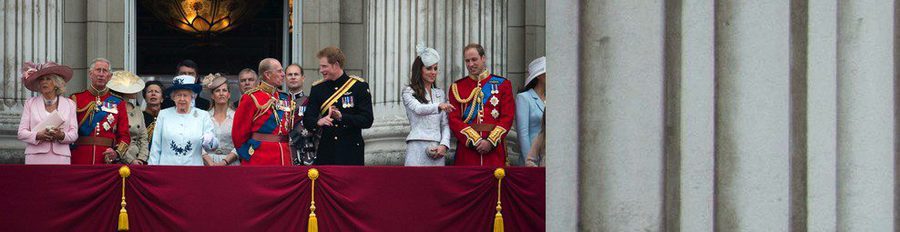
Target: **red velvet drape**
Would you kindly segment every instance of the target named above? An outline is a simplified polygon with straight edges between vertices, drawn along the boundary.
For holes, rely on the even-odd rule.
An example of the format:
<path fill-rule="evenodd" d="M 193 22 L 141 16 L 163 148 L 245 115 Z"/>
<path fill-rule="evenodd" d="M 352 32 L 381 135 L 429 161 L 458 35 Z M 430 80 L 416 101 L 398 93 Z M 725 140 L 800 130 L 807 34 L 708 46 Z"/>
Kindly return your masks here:
<path fill-rule="evenodd" d="M 131 231 L 306 231 L 310 202 L 310 181 L 307 177 L 307 167 L 198 167 L 132 166 L 126 187 L 127 208 Z M 497 197 L 497 181 L 493 176 L 494 168 L 441 167 L 437 168 L 320 166 L 320 178 L 316 182 L 316 211 L 320 231 L 488 231 L 492 229 Z M 0 228 L 9 231 L 112 231 L 116 230 L 121 194 L 121 179 L 118 174 L 119 166 L 34 166 L 11 165 L 0 168 Z M 501 192 L 505 231 L 544 231 L 545 188 L 543 168 L 507 168 Z"/>

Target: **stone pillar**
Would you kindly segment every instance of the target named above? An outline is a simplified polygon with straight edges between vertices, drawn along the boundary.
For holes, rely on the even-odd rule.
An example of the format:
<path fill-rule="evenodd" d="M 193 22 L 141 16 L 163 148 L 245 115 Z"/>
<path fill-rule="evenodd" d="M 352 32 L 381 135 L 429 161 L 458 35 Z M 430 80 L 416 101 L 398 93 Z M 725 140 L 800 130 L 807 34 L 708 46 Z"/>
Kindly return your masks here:
<path fill-rule="evenodd" d="M 67 35 L 67 39 L 63 40 L 61 50 L 63 63 L 69 65 L 73 68 L 73 77 L 67 84 L 67 90 L 69 94 L 78 92 L 86 87 L 87 80 L 88 64 L 86 46 L 87 46 L 86 37 L 87 30 L 86 1 L 74 0 L 66 0 L 64 10 L 63 34 Z"/>
<path fill-rule="evenodd" d="M 2 75 L 2 87 L 0 87 L 0 163 L 24 163 L 24 145 L 16 139 L 17 129 L 21 117 L 20 113 L 25 100 L 34 94 L 23 86 L 20 79 L 22 65 L 26 62 L 32 62 L 41 63 L 50 61 L 68 65 L 62 58 L 62 36 L 64 32 L 62 24 L 63 16 L 61 9 L 63 0 L 7 0 L 0 3 L 0 25 L 3 59 L 3 64 L 0 68 Z"/>
<path fill-rule="evenodd" d="M 91 61 L 96 58 L 101 57 L 108 59 L 111 63 L 111 69 L 118 70 L 124 69 L 125 56 L 125 52 L 124 48 L 125 44 L 124 13 L 124 1 L 112 0 L 88 0 L 86 4 L 86 46 L 84 62 L 88 68 Z M 73 89 L 74 93 L 83 90 L 87 85 Z"/>
<path fill-rule="evenodd" d="M 895 96 L 894 23 L 894 1 L 883 1 L 842 1 L 838 2 L 837 75 L 837 173 L 837 226 L 839 231 L 894 231 L 895 139 Z"/>
<path fill-rule="evenodd" d="M 329 46 L 336 46 L 343 49 L 340 19 L 341 19 L 341 4 L 342 0 L 304 0 L 302 3 L 302 50 L 305 54 L 300 54 L 302 57 L 302 66 L 304 70 L 305 78 L 304 89 L 308 93 L 312 83 L 322 78 L 321 74 L 318 73 L 318 60 L 315 55 L 322 49 Z M 357 63 L 364 57 L 353 57 L 347 56 L 348 63 Z M 345 64 L 345 68 L 349 65 Z"/>
<path fill-rule="evenodd" d="M 546 114 L 548 124 L 546 136 L 546 204 L 546 231 L 579 231 L 580 186 L 581 132 L 586 130 L 581 127 L 581 109 L 580 86 L 582 80 L 580 64 L 571 61 L 572 55 L 580 53 L 580 21 L 571 19 L 580 19 L 581 12 L 578 0 L 555 0 L 553 4 L 547 4 L 547 15 L 566 15 L 570 17 L 547 17 L 547 24 L 552 26 L 547 28 L 547 34 L 557 35 L 547 38 L 547 76 L 552 76 L 556 81 L 547 81 L 547 97 Z M 552 122 L 567 122 L 565 123 L 555 123 L 549 127 Z"/>
<path fill-rule="evenodd" d="M 716 106 L 717 118 L 715 135 L 717 152 L 716 168 L 717 172 L 716 231 L 787 231 L 790 227 L 789 193 L 790 169 L 790 61 L 789 45 L 790 3 L 782 1 L 764 2 L 747 2 L 735 1 L 717 3 L 716 16 L 717 25 L 716 46 L 717 51 L 716 68 L 718 85 Z"/>
<path fill-rule="evenodd" d="M 582 5 L 580 44 L 581 59 L 564 59 L 579 63 L 582 70 L 579 96 L 581 123 L 580 128 L 586 128 L 591 133 L 581 133 L 580 170 L 580 212 L 583 223 L 579 229 L 589 231 L 662 231 L 664 127 L 663 85 L 664 81 L 664 8 L 662 2 L 648 1 L 614 1 L 590 1 Z"/>
<path fill-rule="evenodd" d="M 581 78 L 581 65 L 572 61 L 573 54 L 580 54 L 581 20 L 570 20 L 580 18 L 581 12 L 578 0 L 554 0 L 554 4 L 547 4 L 547 14 L 556 16 L 567 15 L 567 17 L 547 17 L 547 25 L 553 25 L 547 28 L 547 34 L 556 35 L 547 37 L 547 76 L 552 76 L 554 81 L 547 81 L 547 96 L 553 96 L 547 98 L 546 115 L 548 123 L 546 137 L 546 219 L 546 231 L 578 231 L 580 219 L 579 212 L 581 207 L 580 184 L 580 166 L 582 145 L 581 132 L 591 130 L 582 128 L 581 123 L 582 101 L 580 84 L 585 78 Z M 590 196 L 597 197 L 596 193 L 586 193 Z"/>
<path fill-rule="evenodd" d="M 673 30 L 667 33 L 667 43 L 674 44 L 666 47 L 671 51 L 667 61 L 670 67 L 668 73 L 677 76 L 669 77 L 669 87 L 676 96 L 668 106 L 668 115 L 675 117 L 667 120 L 676 122 L 670 134 L 674 139 L 670 141 L 666 168 L 677 170 L 667 180 L 667 196 L 677 196 L 677 198 L 667 198 L 667 204 L 670 209 L 666 211 L 668 229 L 679 231 L 714 231 L 714 212 L 715 164 L 715 65 L 715 48 L 714 44 L 715 32 L 715 9 L 713 0 L 681 1 L 681 5 L 672 4 L 666 6 L 670 16 L 666 19 Z"/>
<path fill-rule="evenodd" d="M 806 145 L 808 154 L 807 159 L 807 231 L 836 231 L 837 177 L 837 108 L 837 75 L 836 71 L 837 19 L 837 0 L 813 0 L 808 2 L 809 6 L 808 25 L 807 101 L 807 125 L 808 131 Z"/>
<path fill-rule="evenodd" d="M 405 138 L 409 132 L 408 123 L 400 97 L 402 88 L 407 85 L 411 66 L 416 56 L 415 46 L 419 42 L 436 49 L 442 56 L 439 67 L 438 85 L 446 92 L 451 83 L 467 74 L 463 64 L 462 49 L 467 43 L 476 42 L 485 46 L 488 70 L 505 77 L 507 70 L 507 20 L 506 1 L 467 1 L 388 0 L 384 1 L 369 1 L 365 4 L 367 13 L 366 54 L 368 61 L 364 71 L 365 77 L 369 82 L 374 104 L 375 122 L 372 128 L 362 132 L 366 142 L 366 164 L 371 165 L 403 164 L 405 149 Z M 507 138 L 507 145 L 514 148 L 515 134 L 510 134 Z M 511 157 L 515 157 L 514 149 L 509 149 Z"/>

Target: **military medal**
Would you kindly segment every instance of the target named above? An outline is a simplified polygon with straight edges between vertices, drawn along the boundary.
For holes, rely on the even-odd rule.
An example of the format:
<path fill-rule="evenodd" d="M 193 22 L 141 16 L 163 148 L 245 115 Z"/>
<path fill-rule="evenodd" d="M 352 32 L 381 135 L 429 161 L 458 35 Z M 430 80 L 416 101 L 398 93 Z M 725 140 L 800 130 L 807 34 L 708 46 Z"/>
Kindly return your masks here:
<path fill-rule="evenodd" d="M 499 103 L 499 99 L 495 96 L 492 96 L 490 100 L 490 102 L 492 105 L 496 107 Z"/>
<path fill-rule="evenodd" d="M 351 96 L 345 96 L 343 97 L 342 98 L 342 108 L 351 108 L 354 106 L 353 97 Z"/>
<path fill-rule="evenodd" d="M 117 114 L 117 110 L 115 107 L 115 105 L 109 102 L 103 102 L 100 107 L 102 111 L 107 112 L 113 114 Z"/>
<path fill-rule="evenodd" d="M 115 118 L 112 114 L 108 114 L 106 120 L 107 118 L 108 123 L 113 124 L 115 122 Z"/>
<path fill-rule="evenodd" d="M 499 111 L 497 109 L 493 109 L 491 113 L 491 116 L 495 119 L 497 119 L 500 115 Z"/>
<path fill-rule="evenodd" d="M 108 131 L 110 128 L 110 124 L 108 122 L 104 122 L 102 125 L 104 129 L 104 130 Z"/>

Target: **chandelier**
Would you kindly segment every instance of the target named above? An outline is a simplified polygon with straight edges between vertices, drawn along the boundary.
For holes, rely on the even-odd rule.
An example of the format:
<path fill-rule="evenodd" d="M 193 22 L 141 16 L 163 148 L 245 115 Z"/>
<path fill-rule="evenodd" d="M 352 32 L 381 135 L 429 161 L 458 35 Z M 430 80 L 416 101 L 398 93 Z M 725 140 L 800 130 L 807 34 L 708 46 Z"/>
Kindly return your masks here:
<path fill-rule="evenodd" d="M 252 0 L 142 0 L 143 5 L 153 13 L 156 17 L 170 26 L 180 31 L 194 35 L 202 38 L 214 36 L 233 29 L 238 26 L 241 22 L 254 16 L 261 8 L 264 1 Z"/>

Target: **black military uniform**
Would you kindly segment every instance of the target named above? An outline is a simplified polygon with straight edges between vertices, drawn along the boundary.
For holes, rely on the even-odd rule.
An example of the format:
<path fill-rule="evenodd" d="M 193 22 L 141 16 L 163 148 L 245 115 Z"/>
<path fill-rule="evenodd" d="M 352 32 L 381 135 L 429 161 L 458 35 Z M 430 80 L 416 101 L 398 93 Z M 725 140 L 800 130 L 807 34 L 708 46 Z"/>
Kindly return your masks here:
<path fill-rule="evenodd" d="M 341 77 L 333 81 L 320 80 L 313 84 L 303 118 L 304 127 L 313 132 L 321 135 L 317 151 L 316 165 L 364 165 L 364 142 L 360 130 L 370 128 L 373 122 L 373 116 L 371 96 L 368 85 L 361 78 L 351 77 L 344 73 Z M 317 123 L 319 119 L 327 114 L 328 108 L 322 106 L 329 102 L 339 109 L 342 115 L 342 120 L 333 120 L 334 126 L 318 127 Z M 334 92 L 345 92 L 338 96 Z M 343 88 L 349 82 L 353 85 Z"/>

